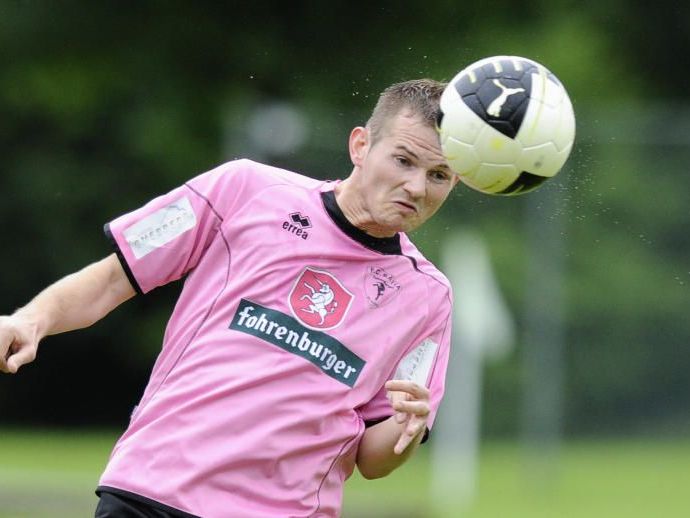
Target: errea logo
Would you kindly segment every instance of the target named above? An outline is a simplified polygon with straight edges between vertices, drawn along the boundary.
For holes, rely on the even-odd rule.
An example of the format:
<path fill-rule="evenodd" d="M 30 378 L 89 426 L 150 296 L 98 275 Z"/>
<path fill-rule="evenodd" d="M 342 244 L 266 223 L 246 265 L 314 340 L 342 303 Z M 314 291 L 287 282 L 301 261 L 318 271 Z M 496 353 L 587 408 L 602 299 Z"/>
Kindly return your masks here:
<path fill-rule="evenodd" d="M 300 237 L 305 240 L 308 239 L 309 235 L 307 231 L 312 226 L 308 216 L 304 216 L 299 212 L 290 213 L 287 220 L 282 223 L 282 228 L 296 236 Z"/>

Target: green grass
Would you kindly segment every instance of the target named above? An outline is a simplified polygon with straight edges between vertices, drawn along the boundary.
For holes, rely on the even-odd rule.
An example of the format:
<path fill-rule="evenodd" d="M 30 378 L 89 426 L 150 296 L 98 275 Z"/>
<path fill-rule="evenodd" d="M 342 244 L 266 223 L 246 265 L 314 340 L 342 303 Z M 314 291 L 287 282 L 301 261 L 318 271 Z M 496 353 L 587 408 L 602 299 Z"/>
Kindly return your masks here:
<path fill-rule="evenodd" d="M 690 440 L 670 442 L 621 440 L 571 443 L 564 446 L 557 462 L 548 464 L 529 460 L 515 444 L 487 443 L 482 448 L 476 496 L 471 504 L 460 502 L 455 491 L 448 491 L 441 496 L 434 492 L 434 479 L 425 445 L 421 453 L 391 476 L 376 481 L 365 481 L 356 474 L 347 482 L 344 513 L 345 518 L 366 517 L 558 518 L 678 518 L 690 516 Z M 66 517 L 75 518 L 92 516 L 96 501 L 93 491 L 116 436 L 112 433 L 46 432 L 0 430 L 2 453 L 0 460 L 0 518 Z"/>
<path fill-rule="evenodd" d="M 351 516 L 358 516 L 357 510 L 379 506 L 400 511 L 413 510 L 409 516 L 487 518 L 687 518 L 690 514 L 690 440 L 676 441 L 607 440 L 569 443 L 563 447 L 557 459 L 546 460 L 528 457 L 522 449 L 513 444 L 487 444 L 482 447 L 480 467 L 476 484 L 476 495 L 471 503 L 465 503 L 451 491 L 433 498 L 434 479 L 427 459 L 423 457 L 401 468 L 389 478 L 373 481 L 363 481 L 356 474 L 348 488 L 347 503 L 356 510 Z"/>
<path fill-rule="evenodd" d="M 100 471 L 104 467 L 116 436 L 112 433 L 50 432 L 40 432 L 24 430 L 0 430 L 0 442 L 3 446 L 0 461 L 0 518 L 67 518 L 92 517 L 97 500 L 94 493 Z"/>

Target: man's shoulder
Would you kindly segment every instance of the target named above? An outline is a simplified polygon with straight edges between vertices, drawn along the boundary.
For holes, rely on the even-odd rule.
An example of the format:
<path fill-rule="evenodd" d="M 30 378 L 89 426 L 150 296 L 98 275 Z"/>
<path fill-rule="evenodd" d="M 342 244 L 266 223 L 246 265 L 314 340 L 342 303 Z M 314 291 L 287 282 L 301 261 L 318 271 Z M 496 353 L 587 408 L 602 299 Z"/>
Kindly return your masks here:
<path fill-rule="evenodd" d="M 438 290 L 442 293 L 447 293 L 450 298 L 452 291 L 450 282 L 446 276 L 428 259 L 423 255 L 406 234 L 401 234 L 401 245 L 402 253 L 413 260 L 415 269 L 426 277 L 430 288 Z"/>
<path fill-rule="evenodd" d="M 242 158 L 225 163 L 218 167 L 222 174 L 229 174 L 242 176 L 247 181 L 253 184 L 257 187 L 263 186 L 280 185 L 290 185 L 309 189 L 315 188 L 324 183 L 324 181 L 286 169 L 258 162 L 246 158 Z"/>

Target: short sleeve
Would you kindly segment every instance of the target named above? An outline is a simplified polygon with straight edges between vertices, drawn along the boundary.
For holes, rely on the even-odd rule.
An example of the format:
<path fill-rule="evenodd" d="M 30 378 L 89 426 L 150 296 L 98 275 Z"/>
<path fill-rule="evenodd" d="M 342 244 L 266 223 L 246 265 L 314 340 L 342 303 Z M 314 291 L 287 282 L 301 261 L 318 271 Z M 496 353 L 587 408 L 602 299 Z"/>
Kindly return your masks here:
<path fill-rule="evenodd" d="M 448 301 L 448 307 L 444 318 L 436 322 L 433 331 L 423 340 L 412 347 L 400 361 L 390 379 L 411 380 L 420 385 L 427 387 L 430 391 L 430 413 L 427 423 L 428 429 L 432 428 L 444 391 L 446 374 L 450 349 L 451 323 L 451 305 Z M 375 397 L 359 409 L 360 415 L 365 422 L 372 423 L 379 422 L 393 415 L 393 411 L 387 396 L 386 390 L 383 386 Z"/>
<path fill-rule="evenodd" d="M 181 186 L 152 200 L 140 208 L 119 217 L 105 225 L 105 233 L 111 240 L 130 281 L 138 292 L 144 293 L 180 278 L 195 267 L 218 232 L 224 217 L 231 213 L 242 200 L 245 185 L 243 161 L 235 161 L 226 164 L 198 176 Z"/>

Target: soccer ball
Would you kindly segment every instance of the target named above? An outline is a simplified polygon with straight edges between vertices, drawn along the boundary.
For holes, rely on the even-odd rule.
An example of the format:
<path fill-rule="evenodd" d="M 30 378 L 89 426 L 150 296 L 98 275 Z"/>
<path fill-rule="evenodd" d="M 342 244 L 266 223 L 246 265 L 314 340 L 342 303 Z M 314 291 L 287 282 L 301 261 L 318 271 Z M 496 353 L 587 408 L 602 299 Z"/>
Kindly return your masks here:
<path fill-rule="evenodd" d="M 499 195 L 516 195 L 532 191 L 562 168 L 572 149 L 575 132 L 575 118 L 570 98 L 560 81 L 541 64 L 525 58 L 513 56 L 494 56 L 475 62 L 457 74 L 444 90 L 440 102 L 441 112 L 437 123 L 443 153 L 449 165 L 466 185 L 483 193 Z"/>

